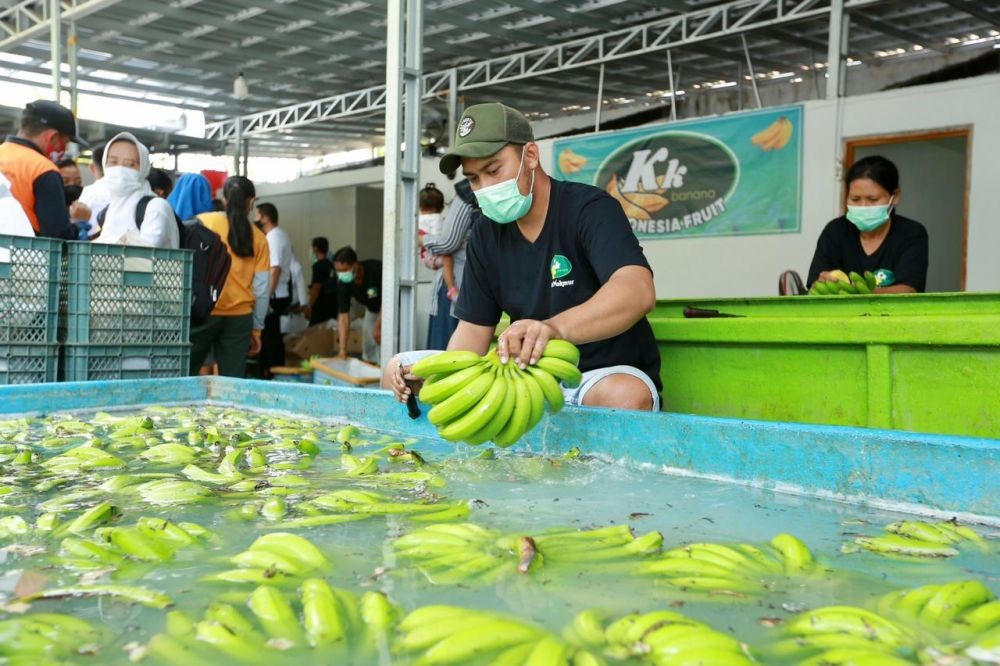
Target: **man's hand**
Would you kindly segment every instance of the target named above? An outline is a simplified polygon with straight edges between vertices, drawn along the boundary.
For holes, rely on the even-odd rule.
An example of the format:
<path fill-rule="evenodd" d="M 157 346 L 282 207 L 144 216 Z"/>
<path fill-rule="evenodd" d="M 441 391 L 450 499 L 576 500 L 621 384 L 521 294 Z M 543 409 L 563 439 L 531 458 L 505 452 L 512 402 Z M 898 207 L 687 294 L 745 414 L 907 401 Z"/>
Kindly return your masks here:
<path fill-rule="evenodd" d="M 259 331 L 253 331 L 251 335 L 249 347 L 248 356 L 255 357 L 259 354 L 262 348 L 261 336 Z"/>
<path fill-rule="evenodd" d="M 523 369 L 536 363 L 541 357 L 547 343 L 550 339 L 562 337 L 559 331 L 551 324 L 543 321 L 525 319 L 513 322 L 499 337 L 498 344 L 498 352 L 501 363 L 506 363 L 510 360 L 514 361 Z"/>
<path fill-rule="evenodd" d="M 381 312 L 379 312 L 373 325 L 372 335 L 373 339 L 376 344 L 381 344 Z"/>
<path fill-rule="evenodd" d="M 410 371 L 411 366 L 399 366 L 398 371 L 390 375 L 390 386 L 397 401 L 405 404 L 411 394 L 418 394 L 424 380 L 411 374 Z"/>
<path fill-rule="evenodd" d="M 303 315 L 307 320 L 312 318 L 312 306 L 310 305 L 306 305 L 303 309 L 302 311 Z"/>
<path fill-rule="evenodd" d="M 75 200 L 69 207 L 69 214 L 72 221 L 89 221 L 92 216 L 92 211 L 87 205 Z"/>
<path fill-rule="evenodd" d="M 832 282 L 837 282 L 839 278 L 832 276 L 831 271 L 823 271 L 817 276 L 817 281 Z"/>

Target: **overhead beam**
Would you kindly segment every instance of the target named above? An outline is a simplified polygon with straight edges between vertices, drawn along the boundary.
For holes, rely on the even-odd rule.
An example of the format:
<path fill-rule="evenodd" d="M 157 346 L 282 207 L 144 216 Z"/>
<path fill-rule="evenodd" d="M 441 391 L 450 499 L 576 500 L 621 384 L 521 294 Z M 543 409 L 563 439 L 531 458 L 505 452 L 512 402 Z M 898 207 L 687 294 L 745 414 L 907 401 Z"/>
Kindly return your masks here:
<path fill-rule="evenodd" d="M 0 51 L 8 51 L 24 41 L 43 35 L 51 30 L 52 23 L 49 3 L 36 0 L 22 0 L 11 7 L 0 10 Z M 61 21 L 77 21 L 86 16 L 102 9 L 118 4 L 122 0 L 60 0 Z"/>
<path fill-rule="evenodd" d="M 1000 16 L 996 13 L 988 11 L 983 5 L 987 5 L 990 3 L 978 3 L 967 0 L 943 0 L 946 4 L 958 10 L 983 21 L 991 28 L 996 29 L 1000 29 Z"/>
<path fill-rule="evenodd" d="M 467 91 L 606 63 L 736 35 L 752 30 L 828 17 L 832 0 L 735 0 L 721 5 L 602 34 L 457 67 L 459 91 Z M 271 132 L 285 126 L 301 126 L 334 118 L 375 111 L 385 106 L 385 85 L 370 88 L 245 116 L 244 131 L 249 135 Z M 423 97 L 435 96 L 448 85 L 448 70 L 424 74 Z M 207 126 L 209 138 L 228 139 L 234 134 L 235 121 L 227 120 Z M 877 4 L 887 0 L 844 0 L 844 9 L 855 9 Z"/>
<path fill-rule="evenodd" d="M 860 12 L 856 12 L 851 15 L 851 20 L 855 24 L 885 35 L 895 37 L 904 41 L 912 45 L 915 44 L 925 48 L 941 52 L 945 50 L 927 38 L 921 35 L 899 27 L 891 22 L 873 19 L 864 15 Z"/>

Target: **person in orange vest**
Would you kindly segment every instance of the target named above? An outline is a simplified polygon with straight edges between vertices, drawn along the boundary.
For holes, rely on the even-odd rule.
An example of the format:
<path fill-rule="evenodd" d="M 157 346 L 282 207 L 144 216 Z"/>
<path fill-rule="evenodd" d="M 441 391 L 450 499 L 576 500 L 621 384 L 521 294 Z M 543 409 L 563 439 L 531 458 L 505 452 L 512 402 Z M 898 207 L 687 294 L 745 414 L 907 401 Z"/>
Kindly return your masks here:
<path fill-rule="evenodd" d="M 64 157 L 68 143 L 73 142 L 85 147 L 90 145 L 78 137 L 76 119 L 70 110 L 55 102 L 37 101 L 28 104 L 22 112 L 18 134 L 9 136 L 0 146 L 0 171 L 10 183 L 10 191 L 23 209 L 36 235 L 73 240 L 79 237 L 77 229 L 70 221 L 61 174 L 55 163 Z"/>

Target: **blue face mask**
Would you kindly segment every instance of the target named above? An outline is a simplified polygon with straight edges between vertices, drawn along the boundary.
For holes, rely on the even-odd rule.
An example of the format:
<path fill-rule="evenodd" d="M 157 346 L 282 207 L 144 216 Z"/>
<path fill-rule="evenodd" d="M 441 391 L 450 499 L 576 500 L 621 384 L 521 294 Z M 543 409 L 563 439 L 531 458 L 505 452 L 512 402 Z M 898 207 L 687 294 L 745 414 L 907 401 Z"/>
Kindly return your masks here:
<path fill-rule="evenodd" d="M 528 195 L 522 195 L 519 190 L 518 181 L 524 161 L 524 147 L 517 175 L 513 178 L 482 189 L 475 192 L 475 196 L 484 215 L 493 221 L 502 224 L 514 222 L 524 216 L 531 207 L 533 196 L 534 169 L 532 172 L 531 184 Z"/>
<path fill-rule="evenodd" d="M 857 227 L 860 231 L 865 232 L 873 231 L 881 226 L 889 219 L 892 208 L 892 197 L 890 197 L 889 203 L 885 205 L 861 206 L 848 206 L 847 219 Z"/>
<path fill-rule="evenodd" d="M 337 276 L 339 281 L 343 283 L 351 283 L 354 279 L 354 274 L 353 270 L 351 271 L 337 271 Z"/>

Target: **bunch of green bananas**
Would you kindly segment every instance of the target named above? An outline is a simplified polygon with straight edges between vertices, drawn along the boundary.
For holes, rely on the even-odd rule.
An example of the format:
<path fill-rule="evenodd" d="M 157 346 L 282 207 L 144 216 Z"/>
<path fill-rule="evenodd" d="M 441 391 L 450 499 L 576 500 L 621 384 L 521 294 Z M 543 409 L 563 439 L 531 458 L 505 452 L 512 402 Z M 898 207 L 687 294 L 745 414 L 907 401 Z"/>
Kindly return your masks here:
<path fill-rule="evenodd" d="M 211 604 L 200 621 L 196 622 L 180 611 L 168 612 L 165 632 L 152 637 L 147 652 L 156 662 L 177 665 L 221 663 L 300 663 L 301 654 L 282 659 L 282 652 L 295 647 L 322 650 L 327 663 L 375 663 L 375 648 L 379 641 L 386 641 L 397 620 L 399 611 L 381 592 L 367 591 L 360 597 L 349 591 L 332 587 L 322 578 L 308 578 L 302 582 L 299 595 L 291 598 L 272 585 L 260 585 L 248 596 L 247 603 L 253 618 L 248 617 L 235 606 L 218 601 Z"/>
<path fill-rule="evenodd" d="M 768 588 L 769 580 L 779 577 L 801 575 L 814 567 L 813 557 L 805 544 L 792 535 L 783 533 L 774 537 L 766 548 L 759 548 L 750 544 L 727 545 L 711 543 L 695 543 L 669 550 L 653 560 L 638 565 L 636 573 L 654 575 L 665 584 L 687 591 L 717 593 L 722 592 L 738 595 L 764 593 Z"/>
<path fill-rule="evenodd" d="M 501 364 L 495 349 L 482 357 L 470 351 L 447 351 L 423 359 L 412 366 L 411 373 L 426 380 L 418 396 L 423 402 L 434 405 L 427 417 L 437 428 L 442 439 L 477 445 L 490 441 L 501 447 L 511 446 L 540 422 L 547 404 L 553 414 L 561 409 L 564 401 L 560 381 L 570 387 L 579 386 L 581 373 L 577 366 L 580 358 L 579 350 L 569 342 L 562 340 L 549 340 L 538 363 L 522 370 L 513 362 Z"/>
<path fill-rule="evenodd" d="M 505 534 L 471 523 L 431 525 L 403 536 L 395 541 L 394 548 L 400 559 L 410 562 L 434 584 L 492 584 L 515 573 L 526 574 L 543 567 L 565 565 L 577 568 L 598 565 L 604 568 L 616 561 L 632 561 L 659 552 L 663 536 L 654 531 L 636 538 L 627 525 L 579 531 L 566 529 L 550 530 L 533 535 Z"/>
<path fill-rule="evenodd" d="M 284 532 L 275 532 L 263 535 L 254 541 L 248 549 L 229 559 L 240 568 L 207 576 L 203 580 L 234 583 L 279 583 L 329 568 L 329 561 L 314 544 L 301 536 Z"/>
<path fill-rule="evenodd" d="M 405 654 L 420 654 L 413 662 L 417 666 L 440 664 L 488 663 L 494 666 L 569 666 L 573 664 L 583 666 L 601 663 L 585 650 L 574 648 L 556 636 L 521 619 L 494 612 L 447 605 L 433 605 L 419 608 L 408 614 L 398 625 L 394 651 Z"/>
<path fill-rule="evenodd" d="M 876 608 L 879 613 L 912 626 L 923 635 L 937 634 L 946 642 L 974 642 L 978 639 L 1000 629 L 1000 602 L 992 591 L 978 580 L 964 580 L 941 584 L 928 585 L 912 589 L 893 592 L 880 597 L 876 603 Z"/>
<path fill-rule="evenodd" d="M 39 592 L 19 597 L 18 603 L 30 603 L 34 601 L 51 599 L 58 600 L 69 598 L 96 597 L 107 597 L 124 603 L 136 603 L 158 609 L 164 609 L 173 606 L 174 602 L 169 596 L 158 591 L 138 586 L 130 586 L 111 584 L 81 584 L 69 586 L 49 588 Z"/>
<path fill-rule="evenodd" d="M 876 276 L 870 271 L 866 271 L 863 276 L 853 271 L 847 274 L 839 270 L 830 272 L 836 279 L 832 281 L 815 281 L 809 291 L 809 295 L 866 295 L 873 294 L 878 285 Z"/>
<path fill-rule="evenodd" d="M 60 545 L 60 564 L 77 569 L 91 569 L 108 566 L 118 567 L 128 560 L 148 562 L 164 562 L 172 559 L 178 550 L 197 545 L 212 537 L 211 533 L 202 526 L 188 522 L 176 524 L 162 518 L 140 517 L 134 526 L 98 527 L 94 532 L 95 539 L 88 539 L 74 536 L 64 538 Z"/>
<path fill-rule="evenodd" d="M 469 505 L 464 501 L 440 503 L 416 502 L 399 502 L 388 496 L 377 492 L 362 490 L 344 489 L 322 495 L 299 504 L 297 510 L 305 515 L 287 520 L 277 524 L 278 528 L 297 528 L 350 522 L 376 516 L 401 515 L 415 521 L 432 522 L 465 519 L 469 514 Z"/>
<path fill-rule="evenodd" d="M 852 606 L 828 606 L 803 613 L 789 621 L 782 629 L 783 638 L 756 651 L 764 663 L 797 664 L 805 666 L 821 666 L 841 664 L 854 664 L 860 666 L 908 666 L 914 663 L 909 658 L 921 644 L 921 636 L 907 627 L 866 609 Z"/>
<path fill-rule="evenodd" d="M 596 610 L 585 610 L 577 614 L 563 632 L 563 637 L 570 643 L 590 651 L 591 661 L 585 663 L 604 664 L 604 656 L 616 661 L 634 659 L 640 662 L 666 665 L 699 664 L 718 666 L 748 666 L 753 663 L 745 646 L 730 636 L 678 612 L 665 610 L 629 614 L 607 624 Z"/>
<path fill-rule="evenodd" d="M 944 521 L 933 523 L 922 521 L 901 521 L 886 526 L 884 535 L 872 537 L 860 536 L 855 538 L 853 544 L 846 545 L 843 550 L 851 553 L 859 547 L 875 553 L 891 556 L 913 558 L 945 558 L 959 555 L 958 545 L 971 544 L 984 549 L 988 547 L 984 539 L 973 530 L 954 521 Z"/>
<path fill-rule="evenodd" d="M 4 663 L 33 664 L 46 663 L 71 657 L 85 650 L 91 655 L 109 639 L 109 631 L 85 620 L 68 615 L 51 613 L 35 613 L 0 621 L 0 657 L 5 657 Z"/>

